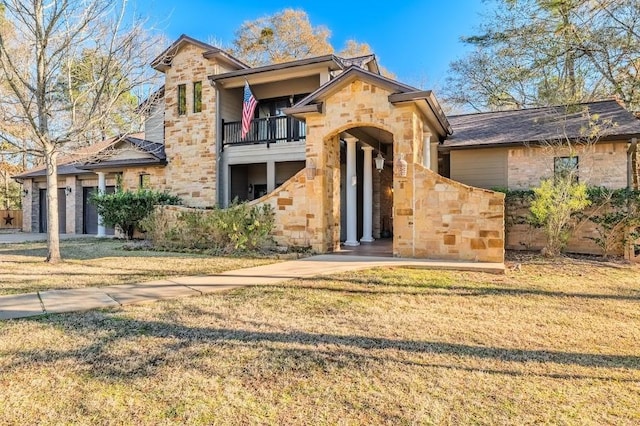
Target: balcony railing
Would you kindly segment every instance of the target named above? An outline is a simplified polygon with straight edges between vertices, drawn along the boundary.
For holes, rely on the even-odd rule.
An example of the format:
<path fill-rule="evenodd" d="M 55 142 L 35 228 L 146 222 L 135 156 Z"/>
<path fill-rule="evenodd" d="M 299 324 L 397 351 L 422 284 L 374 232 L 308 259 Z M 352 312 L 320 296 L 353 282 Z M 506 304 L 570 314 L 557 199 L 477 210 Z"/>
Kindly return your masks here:
<path fill-rule="evenodd" d="M 271 143 L 298 141 L 304 141 L 306 137 L 306 123 L 293 117 L 285 116 L 270 117 L 254 119 L 251 122 L 249 131 L 245 137 L 241 138 L 242 122 L 222 122 L 223 134 L 223 146 L 236 145 L 259 144 L 267 144 L 267 148 Z"/>

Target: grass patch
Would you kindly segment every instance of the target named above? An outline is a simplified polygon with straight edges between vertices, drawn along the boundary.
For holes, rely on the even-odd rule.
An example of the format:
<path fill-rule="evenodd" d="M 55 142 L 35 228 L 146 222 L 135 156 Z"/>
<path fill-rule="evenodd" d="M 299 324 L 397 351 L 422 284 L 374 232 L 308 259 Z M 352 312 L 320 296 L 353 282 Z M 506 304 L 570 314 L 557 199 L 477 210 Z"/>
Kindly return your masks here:
<path fill-rule="evenodd" d="M 0 423 L 225 424 L 635 424 L 640 423 L 640 270 L 635 267 L 567 259 L 556 262 L 533 260 L 504 276 L 467 272 L 448 272 L 401 268 L 381 268 L 204 296 L 107 310 L 1 322 L 0 327 Z"/>
<path fill-rule="evenodd" d="M 277 259 L 262 258 L 208 256 L 197 254 L 160 252 L 148 250 L 127 251 L 122 249 L 123 242 L 119 240 L 89 238 L 61 240 L 61 253 L 65 261 L 57 265 L 52 265 L 44 262 L 47 250 L 45 242 L 40 242 L 0 245 L 0 295 L 14 294 L 56 289 L 64 289 L 137 283 L 177 276 L 214 274 L 220 272 L 271 263 Z"/>

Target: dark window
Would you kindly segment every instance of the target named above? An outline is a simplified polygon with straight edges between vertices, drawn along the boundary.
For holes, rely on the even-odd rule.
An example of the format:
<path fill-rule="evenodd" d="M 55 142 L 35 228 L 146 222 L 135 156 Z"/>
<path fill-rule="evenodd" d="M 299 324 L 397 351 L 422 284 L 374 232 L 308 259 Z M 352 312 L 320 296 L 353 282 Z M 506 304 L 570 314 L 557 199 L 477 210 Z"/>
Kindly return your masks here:
<path fill-rule="evenodd" d="M 182 115 L 186 114 L 186 86 L 187 85 L 181 84 L 179 85 L 178 86 L 178 115 Z"/>
<path fill-rule="evenodd" d="M 578 159 L 577 155 L 572 157 L 554 157 L 554 176 L 557 178 L 563 178 L 570 177 L 574 183 L 578 183 Z"/>
<path fill-rule="evenodd" d="M 202 83 L 203 82 L 199 81 L 193 83 L 193 111 L 194 113 L 198 113 L 202 111 Z"/>
<path fill-rule="evenodd" d="M 149 188 L 150 179 L 150 175 L 146 173 L 143 173 L 139 175 L 139 188 L 141 189 L 145 189 Z"/>

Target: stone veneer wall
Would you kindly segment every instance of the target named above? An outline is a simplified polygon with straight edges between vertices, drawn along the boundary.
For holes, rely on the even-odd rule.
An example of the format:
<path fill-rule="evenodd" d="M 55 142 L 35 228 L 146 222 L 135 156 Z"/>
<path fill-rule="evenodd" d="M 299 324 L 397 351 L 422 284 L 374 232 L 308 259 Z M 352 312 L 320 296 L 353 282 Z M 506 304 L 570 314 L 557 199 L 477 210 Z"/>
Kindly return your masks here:
<path fill-rule="evenodd" d="M 578 172 L 580 180 L 594 186 L 605 186 L 612 189 L 623 188 L 627 186 L 627 142 L 622 141 L 618 142 L 600 142 L 586 146 L 574 146 L 575 153 L 578 157 Z M 569 148 L 535 147 L 519 147 L 509 149 L 507 164 L 508 164 L 508 188 L 513 189 L 528 189 L 539 185 L 542 178 L 552 177 L 554 172 L 554 156 L 570 156 Z"/>
<path fill-rule="evenodd" d="M 309 231 L 309 221 L 314 218 L 313 213 L 308 213 L 306 187 L 307 183 L 306 172 L 304 168 L 272 192 L 260 198 L 250 202 L 250 205 L 260 205 L 267 204 L 271 205 L 275 213 L 275 226 L 272 234 L 277 244 L 283 246 L 303 247 L 305 248 L 311 245 L 311 235 Z"/>
<path fill-rule="evenodd" d="M 216 163 L 217 159 L 215 118 L 216 116 L 215 91 L 206 77 L 220 72 L 220 66 L 213 61 L 202 57 L 203 49 L 194 45 L 187 44 L 173 57 L 171 66 L 165 73 L 165 149 L 169 162 L 165 170 L 167 189 L 170 193 L 181 197 L 186 205 L 197 207 L 213 206 L 217 203 L 216 186 Z M 202 112 L 193 113 L 193 83 L 197 81 L 202 81 Z M 177 93 L 179 84 L 186 84 L 186 114 L 178 116 Z"/>
<path fill-rule="evenodd" d="M 414 207 L 409 209 L 396 209 L 395 214 L 400 217 L 407 216 L 412 218 L 406 227 L 400 229 L 396 228 L 398 243 L 393 253 L 403 256 L 493 262 L 504 262 L 504 194 L 478 188 L 471 187 L 443 177 L 419 164 L 412 164 L 414 179 L 398 178 L 398 184 L 406 191 L 414 191 Z"/>
<path fill-rule="evenodd" d="M 516 250 L 541 250 L 545 244 L 545 236 L 543 230 L 527 223 L 527 219 L 530 215 L 529 208 L 529 202 L 521 199 L 510 199 L 505 203 L 506 217 L 506 248 Z M 576 226 L 572 232 L 572 236 L 569 240 L 565 251 L 569 253 L 589 254 L 602 255 L 602 249 L 595 243 L 593 239 L 599 237 L 596 224 L 588 220 L 583 220 Z M 611 251 L 610 255 L 623 256 L 625 247 L 621 243 L 616 249 Z M 587 216 L 594 213 L 594 208 L 589 207 L 582 212 Z M 621 240 L 624 235 L 619 235 Z"/>

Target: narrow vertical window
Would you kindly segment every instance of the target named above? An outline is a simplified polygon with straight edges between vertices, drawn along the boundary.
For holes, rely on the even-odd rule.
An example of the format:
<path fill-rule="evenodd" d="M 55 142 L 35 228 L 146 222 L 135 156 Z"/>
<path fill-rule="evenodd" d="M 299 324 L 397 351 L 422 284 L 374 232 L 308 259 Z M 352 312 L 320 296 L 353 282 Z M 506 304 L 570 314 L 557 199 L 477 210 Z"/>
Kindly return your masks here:
<path fill-rule="evenodd" d="M 186 114 L 186 86 L 185 84 L 181 84 L 179 85 L 178 86 L 178 115 L 182 115 Z"/>
<path fill-rule="evenodd" d="M 202 83 L 203 82 L 199 81 L 193 83 L 193 111 L 194 113 L 198 113 L 202 111 Z"/>
<path fill-rule="evenodd" d="M 149 187 L 150 179 L 150 175 L 147 173 L 141 173 L 139 176 L 139 188 L 142 189 L 148 189 Z"/>

